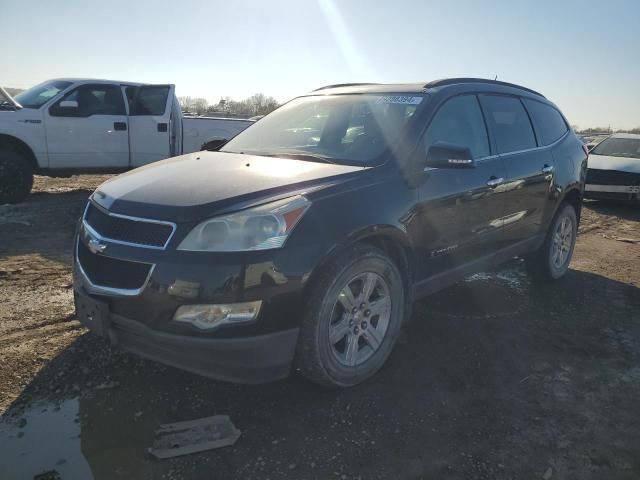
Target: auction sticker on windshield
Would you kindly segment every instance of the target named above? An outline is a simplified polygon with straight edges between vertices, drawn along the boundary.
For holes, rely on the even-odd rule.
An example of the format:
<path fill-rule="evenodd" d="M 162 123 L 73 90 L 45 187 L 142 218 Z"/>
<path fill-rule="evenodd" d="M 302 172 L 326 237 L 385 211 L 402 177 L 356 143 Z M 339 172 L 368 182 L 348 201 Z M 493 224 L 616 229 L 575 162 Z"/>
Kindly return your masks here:
<path fill-rule="evenodd" d="M 420 104 L 424 97 L 418 96 L 397 96 L 380 96 L 376 101 L 376 103 L 381 104 L 399 104 L 416 105 Z"/>

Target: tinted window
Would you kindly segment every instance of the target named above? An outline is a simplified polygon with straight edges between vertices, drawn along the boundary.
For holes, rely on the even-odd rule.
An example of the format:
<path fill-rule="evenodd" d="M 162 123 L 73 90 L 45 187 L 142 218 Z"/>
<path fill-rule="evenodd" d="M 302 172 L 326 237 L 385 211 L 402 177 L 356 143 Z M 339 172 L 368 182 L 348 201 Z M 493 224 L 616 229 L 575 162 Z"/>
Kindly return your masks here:
<path fill-rule="evenodd" d="M 159 116 L 164 115 L 166 107 L 168 95 L 170 91 L 170 86 L 146 86 L 142 87 L 127 87 L 127 95 L 129 102 L 131 115 L 142 116 Z"/>
<path fill-rule="evenodd" d="M 93 115 L 126 115 L 124 101 L 120 87 L 109 85 L 83 85 L 73 90 L 50 108 L 50 115 L 64 117 L 87 117 Z M 77 102 L 77 107 L 72 107 L 62 106 L 61 104 L 68 101 Z"/>
<path fill-rule="evenodd" d="M 542 145 L 548 145 L 554 142 L 564 135 L 568 129 L 564 120 L 560 113 L 554 108 L 548 105 L 535 101 L 526 99 L 525 102 L 528 110 L 532 117 Z"/>
<path fill-rule="evenodd" d="M 486 128 L 476 96 L 457 96 L 447 101 L 437 112 L 428 128 L 424 138 L 425 153 L 434 143 L 441 142 L 469 148 L 474 158 L 489 156 L 489 147 Z"/>
<path fill-rule="evenodd" d="M 537 147 L 534 134 L 528 115 L 519 99 L 514 97 L 490 95 L 480 97 L 485 111 L 485 115 L 495 137 L 498 153 L 505 153 L 528 149 Z"/>

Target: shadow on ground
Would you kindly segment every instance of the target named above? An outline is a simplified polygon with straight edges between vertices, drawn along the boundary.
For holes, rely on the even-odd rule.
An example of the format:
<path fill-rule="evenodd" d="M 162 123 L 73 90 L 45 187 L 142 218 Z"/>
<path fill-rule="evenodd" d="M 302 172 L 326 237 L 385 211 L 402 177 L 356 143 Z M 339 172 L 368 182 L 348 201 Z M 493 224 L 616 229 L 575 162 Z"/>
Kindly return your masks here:
<path fill-rule="evenodd" d="M 533 286 L 517 261 L 496 273 L 476 275 L 415 305 L 414 314 L 387 365 L 371 380 L 358 387 L 341 391 L 323 390 L 295 375 L 279 383 L 257 386 L 241 386 L 210 380 L 121 353 L 90 333 L 82 336 L 42 370 L 14 403 L 0 424 L 0 471 L 31 478 L 37 473 L 57 471 L 62 478 L 224 478 L 539 478 L 550 471 L 554 478 L 638 478 L 640 474 L 640 415 L 637 407 L 640 396 L 640 289 L 593 274 L 574 271 L 554 286 Z M 234 447 L 168 460 L 154 460 L 147 452 L 158 424 L 213 415 L 228 414 L 243 434 Z"/>

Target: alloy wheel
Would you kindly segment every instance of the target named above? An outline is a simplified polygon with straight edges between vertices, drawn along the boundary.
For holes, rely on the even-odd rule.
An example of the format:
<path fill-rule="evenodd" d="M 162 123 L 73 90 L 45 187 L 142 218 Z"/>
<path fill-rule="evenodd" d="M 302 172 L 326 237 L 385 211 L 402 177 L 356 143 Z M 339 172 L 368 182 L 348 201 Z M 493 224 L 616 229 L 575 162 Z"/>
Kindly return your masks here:
<path fill-rule="evenodd" d="M 340 291 L 333 308 L 328 337 L 332 352 L 337 361 L 343 365 L 353 367 L 363 364 L 379 349 L 386 335 L 391 314 L 391 299 L 389 286 L 383 277 L 374 272 L 366 272 L 358 275 L 349 280 Z"/>

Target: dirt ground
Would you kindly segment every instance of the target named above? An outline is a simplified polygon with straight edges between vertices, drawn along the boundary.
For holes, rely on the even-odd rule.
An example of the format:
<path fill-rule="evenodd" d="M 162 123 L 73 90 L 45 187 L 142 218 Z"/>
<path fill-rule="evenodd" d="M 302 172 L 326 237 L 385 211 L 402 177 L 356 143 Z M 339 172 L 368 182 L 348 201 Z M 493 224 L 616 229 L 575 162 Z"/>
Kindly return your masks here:
<path fill-rule="evenodd" d="M 0 207 L 0 438 L 0 478 L 97 478 L 204 478 L 211 479 L 260 478 L 367 479 L 371 478 L 640 479 L 640 208 L 591 202 L 586 204 L 573 263 L 566 278 L 552 286 L 532 284 L 517 259 L 497 272 L 480 273 L 415 305 L 413 317 L 386 367 L 373 380 L 347 391 L 325 391 L 298 377 L 263 386 L 241 386 L 205 379 L 120 352 L 87 332 L 74 318 L 70 268 L 72 231 L 91 190 L 107 177 L 87 176 L 66 179 L 37 179 L 34 193 L 25 204 Z M 156 460 L 147 453 L 159 424 L 217 414 L 229 414 L 242 435 L 234 447 L 168 460 Z"/>

